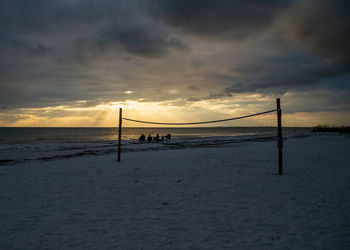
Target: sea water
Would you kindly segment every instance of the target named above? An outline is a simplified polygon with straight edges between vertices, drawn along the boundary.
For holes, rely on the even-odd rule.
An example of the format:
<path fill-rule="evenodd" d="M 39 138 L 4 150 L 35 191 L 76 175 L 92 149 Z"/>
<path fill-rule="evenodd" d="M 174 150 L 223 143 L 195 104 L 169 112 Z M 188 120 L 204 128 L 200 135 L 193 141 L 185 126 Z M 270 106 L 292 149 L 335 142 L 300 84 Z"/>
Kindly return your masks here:
<path fill-rule="evenodd" d="M 74 157 L 85 155 L 101 155 L 115 152 L 118 138 L 118 128 L 18 128 L 2 127 L 0 130 L 0 165 L 9 164 L 34 160 L 50 160 Z M 124 150 L 147 150 L 148 148 L 163 147 L 163 144 L 138 146 L 138 139 L 141 134 L 155 136 L 157 132 L 161 137 L 170 134 L 172 139 L 164 143 L 166 148 L 175 143 L 186 145 L 194 145 L 208 141 L 218 143 L 221 141 L 217 138 L 257 136 L 266 133 L 274 138 L 276 131 L 276 127 L 262 127 L 258 128 L 250 127 L 181 127 L 175 128 L 122 128 L 122 137 Z M 310 128 L 284 128 L 284 133 L 302 133 L 306 131 L 310 131 Z"/>

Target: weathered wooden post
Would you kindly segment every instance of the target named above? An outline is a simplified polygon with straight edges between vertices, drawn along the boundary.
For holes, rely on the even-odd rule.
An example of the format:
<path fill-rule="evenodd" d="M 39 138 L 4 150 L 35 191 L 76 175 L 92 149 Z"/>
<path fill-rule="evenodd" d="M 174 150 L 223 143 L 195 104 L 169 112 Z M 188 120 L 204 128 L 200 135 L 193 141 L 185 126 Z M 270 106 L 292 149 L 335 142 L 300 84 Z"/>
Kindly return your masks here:
<path fill-rule="evenodd" d="M 278 98 L 276 99 L 277 107 L 277 112 L 278 138 L 278 143 L 279 167 L 279 172 L 278 170 L 279 175 L 282 175 L 283 171 L 283 153 L 282 151 L 283 147 L 282 130 L 282 120 L 281 122 L 282 111 L 280 105 L 280 98 Z"/>
<path fill-rule="evenodd" d="M 118 139 L 118 160 L 116 161 L 120 162 L 121 158 L 121 138 L 122 122 L 122 108 L 120 108 L 119 111 L 119 124 Z"/>

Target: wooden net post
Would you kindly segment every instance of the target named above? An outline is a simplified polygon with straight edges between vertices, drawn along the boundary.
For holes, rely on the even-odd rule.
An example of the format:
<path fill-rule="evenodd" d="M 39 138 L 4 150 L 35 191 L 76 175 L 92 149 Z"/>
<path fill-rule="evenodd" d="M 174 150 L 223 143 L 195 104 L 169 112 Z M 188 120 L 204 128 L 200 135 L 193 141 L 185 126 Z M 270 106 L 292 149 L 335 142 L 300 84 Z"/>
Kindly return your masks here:
<path fill-rule="evenodd" d="M 120 108 L 119 111 L 119 124 L 118 139 L 118 157 L 117 161 L 120 162 L 121 160 L 121 138 L 122 122 L 122 108 Z"/>
<path fill-rule="evenodd" d="M 282 151 L 283 147 L 282 130 L 282 120 L 281 122 L 282 111 L 280 105 L 280 98 L 277 98 L 276 100 L 277 108 L 277 112 L 278 138 L 278 146 L 279 164 L 279 172 L 278 170 L 279 175 L 282 175 L 283 171 L 283 155 Z"/>

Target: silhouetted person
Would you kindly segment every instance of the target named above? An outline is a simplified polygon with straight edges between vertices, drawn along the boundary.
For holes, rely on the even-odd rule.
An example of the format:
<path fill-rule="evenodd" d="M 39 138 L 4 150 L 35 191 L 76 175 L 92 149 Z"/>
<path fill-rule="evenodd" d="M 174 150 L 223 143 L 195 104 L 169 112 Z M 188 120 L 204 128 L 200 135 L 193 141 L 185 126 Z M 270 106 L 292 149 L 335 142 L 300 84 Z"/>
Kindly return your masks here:
<path fill-rule="evenodd" d="M 148 138 L 147 136 L 147 141 L 148 143 L 152 142 L 152 136 L 149 134 Z"/>
<path fill-rule="evenodd" d="M 157 142 L 161 141 L 160 140 L 160 137 L 158 133 L 157 133 L 155 137 L 154 136 L 154 141 Z"/>
<path fill-rule="evenodd" d="M 170 141 L 171 137 L 171 134 L 167 134 L 166 137 L 167 141 Z"/>
<path fill-rule="evenodd" d="M 140 134 L 142 135 L 139 137 L 139 142 L 144 143 L 145 139 L 146 138 L 144 134 Z"/>

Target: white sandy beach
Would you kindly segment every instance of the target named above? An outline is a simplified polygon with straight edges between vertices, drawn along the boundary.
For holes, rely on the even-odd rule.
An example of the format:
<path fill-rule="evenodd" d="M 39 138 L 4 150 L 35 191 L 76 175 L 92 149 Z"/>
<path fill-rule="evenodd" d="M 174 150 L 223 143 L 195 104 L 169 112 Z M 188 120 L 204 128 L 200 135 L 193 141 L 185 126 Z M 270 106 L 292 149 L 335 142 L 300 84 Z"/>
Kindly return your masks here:
<path fill-rule="evenodd" d="M 0 167 L 0 249 L 350 249 L 350 136 L 322 134 L 286 140 L 284 146 L 284 176 L 277 176 L 277 150 L 276 141 L 258 142 L 242 142 L 209 147 L 129 152 L 123 154 L 121 163 L 116 162 L 116 154 L 81 157 L 48 161 L 36 161 Z"/>

